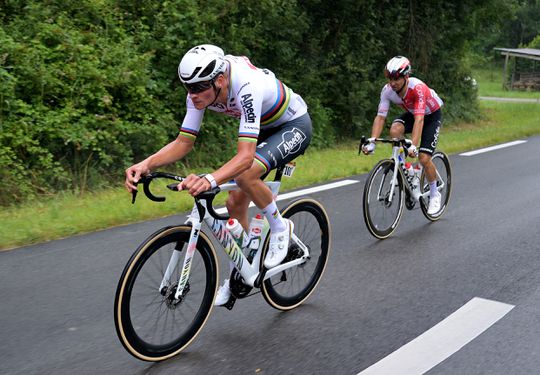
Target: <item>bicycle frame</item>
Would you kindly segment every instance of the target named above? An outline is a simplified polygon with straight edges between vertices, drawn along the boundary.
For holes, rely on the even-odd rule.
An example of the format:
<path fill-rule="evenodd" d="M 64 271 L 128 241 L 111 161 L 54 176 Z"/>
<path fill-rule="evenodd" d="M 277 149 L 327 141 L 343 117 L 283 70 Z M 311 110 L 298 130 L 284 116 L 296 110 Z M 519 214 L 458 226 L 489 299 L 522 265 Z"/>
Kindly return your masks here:
<path fill-rule="evenodd" d="M 261 258 L 262 250 L 269 232 L 269 226 L 266 218 L 258 248 L 251 264 L 243 253 L 243 249 L 239 246 L 225 226 L 225 221 L 214 217 L 210 214 L 205 200 L 196 200 L 192 210 L 185 223 L 192 223 L 190 237 L 182 267 L 181 275 L 175 295 L 175 299 L 180 299 L 189 279 L 191 263 L 202 226 L 203 221 L 208 225 L 217 241 L 220 243 L 228 257 L 232 260 L 247 285 L 259 287 L 262 282 L 287 269 L 306 262 L 309 256 L 309 250 L 293 232 L 291 238 L 303 251 L 303 256 L 299 258 L 277 266 L 268 270 L 261 270 Z M 180 260 L 181 248 L 173 252 L 160 285 L 159 290 L 169 286 L 171 276 Z M 264 182 L 272 191 L 273 195 L 277 196 L 281 181 Z M 235 182 L 220 185 L 221 191 L 229 191 L 239 189 Z M 263 272 L 262 280 L 260 280 L 261 272 Z"/>
<path fill-rule="evenodd" d="M 399 140 L 392 140 L 392 154 L 391 159 L 394 160 L 394 172 L 391 183 L 390 193 L 388 197 L 388 201 L 392 202 L 394 191 L 396 184 L 398 169 L 401 169 L 402 175 L 405 182 L 405 187 L 410 195 L 415 201 L 419 201 L 421 197 L 422 198 L 429 196 L 429 191 L 422 193 L 414 190 L 410 180 L 405 177 L 406 173 L 405 163 L 406 157 L 403 146 L 401 145 Z M 441 177 L 438 171 L 436 171 L 438 181 L 440 181 L 440 185 L 436 187 L 440 192 L 445 186 L 445 182 Z M 381 181 L 381 185 L 377 195 L 380 200 L 382 185 L 383 181 Z"/>

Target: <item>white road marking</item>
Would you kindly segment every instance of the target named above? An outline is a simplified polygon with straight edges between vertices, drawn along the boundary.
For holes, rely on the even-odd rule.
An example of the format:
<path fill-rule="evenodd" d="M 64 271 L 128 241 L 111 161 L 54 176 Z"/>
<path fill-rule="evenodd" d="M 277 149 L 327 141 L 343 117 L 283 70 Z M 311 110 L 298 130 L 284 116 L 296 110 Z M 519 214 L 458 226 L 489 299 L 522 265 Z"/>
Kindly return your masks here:
<path fill-rule="evenodd" d="M 528 142 L 525 140 L 517 140 L 519 141 L 515 141 L 498 145 L 493 146 L 476 150 L 459 154 L 461 156 L 470 156 L 495 150 L 499 149 L 513 146 Z"/>
<path fill-rule="evenodd" d="M 412 375 L 425 373 L 455 353 L 490 327 L 512 310 L 516 306 L 494 301 L 475 297 L 445 319 L 413 340 L 365 370 L 359 373 L 363 375 L 385 375 L 389 374 L 398 375 L 402 374 Z"/>
<path fill-rule="evenodd" d="M 275 201 L 279 201 L 296 197 L 314 193 L 317 192 L 336 188 L 360 182 L 356 180 L 343 180 L 319 186 L 305 189 L 288 193 L 278 195 Z M 217 213 L 220 214 L 226 213 L 227 211 L 225 207 L 216 210 Z M 255 205 L 251 202 L 250 207 L 252 207 Z"/>

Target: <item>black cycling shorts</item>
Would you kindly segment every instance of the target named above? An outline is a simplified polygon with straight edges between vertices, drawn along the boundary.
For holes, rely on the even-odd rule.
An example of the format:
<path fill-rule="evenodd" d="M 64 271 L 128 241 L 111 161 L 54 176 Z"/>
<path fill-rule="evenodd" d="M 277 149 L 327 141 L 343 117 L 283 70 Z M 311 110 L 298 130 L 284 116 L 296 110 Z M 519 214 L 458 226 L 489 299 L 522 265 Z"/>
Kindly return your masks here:
<path fill-rule="evenodd" d="M 280 126 L 281 127 L 260 131 L 258 139 L 255 161 L 265 169 L 263 178 L 272 170 L 289 162 L 304 153 L 310 143 L 312 136 L 312 124 L 310 116 L 307 113 L 303 115 Z"/>
<path fill-rule="evenodd" d="M 433 155 L 434 152 L 438 143 L 440 129 L 442 122 L 442 115 L 440 109 L 424 117 L 424 123 L 421 138 L 421 142 L 418 151 Z M 412 133 L 414 122 L 414 115 L 409 112 L 405 112 L 392 122 L 399 122 L 403 124 L 405 128 L 405 133 Z"/>

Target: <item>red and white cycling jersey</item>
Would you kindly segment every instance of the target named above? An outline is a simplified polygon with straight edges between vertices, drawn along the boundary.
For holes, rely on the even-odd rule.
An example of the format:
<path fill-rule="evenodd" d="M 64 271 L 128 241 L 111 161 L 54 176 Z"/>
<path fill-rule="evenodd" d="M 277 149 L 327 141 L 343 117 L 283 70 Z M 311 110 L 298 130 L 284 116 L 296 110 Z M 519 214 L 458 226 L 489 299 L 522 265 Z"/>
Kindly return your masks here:
<path fill-rule="evenodd" d="M 428 115 L 438 110 L 443 106 L 443 102 L 434 90 L 429 88 L 425 83 L 418 79 L 410 77 L 408 81 L 407 89 L 403 99 L 393 90 L 389 84 L 385 85 L 382 90 L 377 114 L 386 118 L 390 105 L 391 102 L 400 106 L 414 115 Z"/>

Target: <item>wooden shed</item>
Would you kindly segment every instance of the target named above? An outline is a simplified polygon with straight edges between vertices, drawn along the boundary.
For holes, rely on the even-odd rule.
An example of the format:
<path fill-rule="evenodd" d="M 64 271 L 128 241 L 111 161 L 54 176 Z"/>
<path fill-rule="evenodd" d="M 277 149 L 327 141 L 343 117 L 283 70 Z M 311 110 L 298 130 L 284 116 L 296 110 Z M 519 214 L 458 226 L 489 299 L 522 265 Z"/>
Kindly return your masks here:
<path fill-rule="evenodd" d="M 510 76 L 510 80 L 508 80 L 509 75 L 508 72 L 509 58 L 511 57 L 528 59 L 536 61 L 540 61 L 540 49 L 522 48 L 513 49 L 507 48 L 493 48 L 499 51 L 505 56 L 505 60 L 503 78 L 503 87 L 507 89 L 540 90 L 540 72 L 516 72 L 516 63 L 512 64 L 512 72 Z"/>

